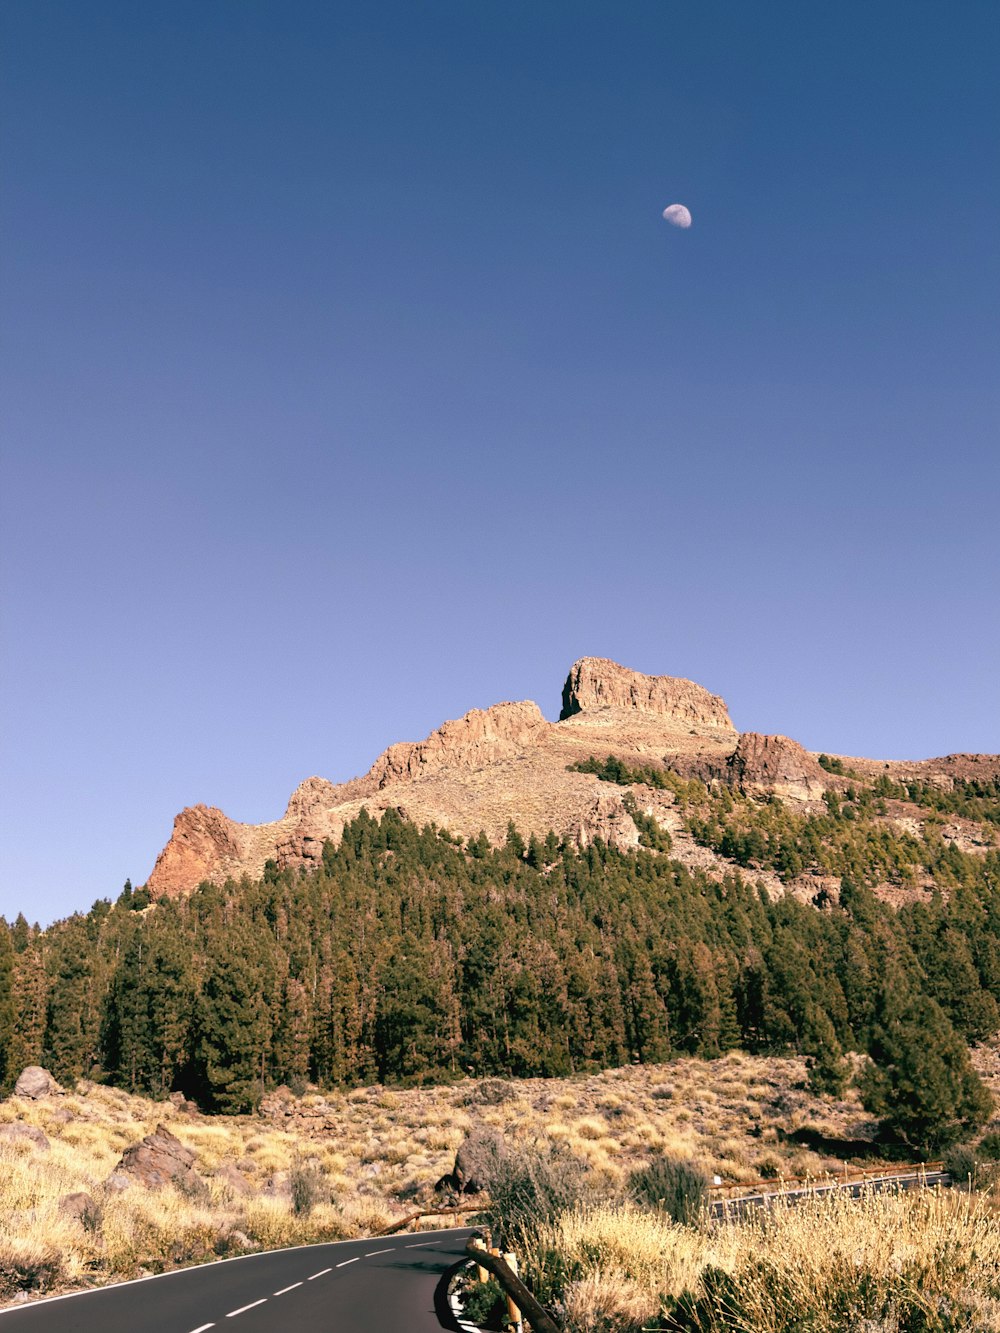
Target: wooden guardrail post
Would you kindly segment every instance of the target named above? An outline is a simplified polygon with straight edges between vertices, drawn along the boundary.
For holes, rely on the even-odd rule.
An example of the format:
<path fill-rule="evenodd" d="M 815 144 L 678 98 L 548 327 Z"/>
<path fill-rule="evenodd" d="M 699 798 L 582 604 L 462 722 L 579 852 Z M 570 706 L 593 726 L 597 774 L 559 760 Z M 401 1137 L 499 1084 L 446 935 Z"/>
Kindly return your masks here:
<path fill-rule="evenodd" d="M 477 1272 L 477 1280 L 481 1283 L 485 1283 L 488 1279 L 489 1274 L 484 1266 L 477 1262 L 476 1268 Z M 469 1241 L 469 1250 L 482 1251 L 487 1248 L 483 1241 L 477 1238 L 474 1238 Z"/>
<path fill-rule="evenodd" d="M 512 1296 L 508 1293 L 507 1300 L 508 1316 L 515 1326 L 517 1333 L 522 1333 L 523 1327 L 522 1314 L 520 1309 Z M 515 1254 L 507 1251 L 502 1257 L 515 1277 L 518 1277 L 518 1264 Z"/>
<path fill-rule="evenodd" d="M 506 1296 L 514 1302 L 535 1333 L 560 1333 L 560 1328 L 501 1255 L 482 1249 L 476 1249 L 470 1241 L 465 1250 L 475 1262 L 489 1270 L 497 1279 Z"/>

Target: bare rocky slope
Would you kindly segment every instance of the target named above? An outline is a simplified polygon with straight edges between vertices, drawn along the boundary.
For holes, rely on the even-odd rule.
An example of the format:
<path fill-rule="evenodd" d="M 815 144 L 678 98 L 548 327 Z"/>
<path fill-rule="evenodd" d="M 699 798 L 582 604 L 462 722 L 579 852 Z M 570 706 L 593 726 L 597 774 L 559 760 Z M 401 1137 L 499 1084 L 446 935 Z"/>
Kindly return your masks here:
<path fill-rule="evenodd" d="M 493 843 L 503 839 L 511 820 L 525 837 L 550 831 L 583 847 L 596 838 L 623 849 L 639 844 L 639 830 L 626 805 L 627 787 L 607 785 L 570 767 L 590 757 L 614 756 L 631 765 L 661 767 L 754 796 L 774 795 L 804 811 L 820 807 L 826 789 L 844 787 L 845 779 L 822 768 L 815 756 L 787 737 L 736 732 L 724 701 L 690 680 L 636 673 L 606 659 L 584 658 L 573 665 L 563 688 L 560 720 L 550 724 L 533 701 L 500 703 L 447 722 L 423 741 L 391 745 L 364 776 L 336 785 L 314 776 L 296 788 L 281 819 L 261 825 L 239 824 L 214 807 L 198 805 L 182 810 L 147 882 L 154 895 L 183 896 L 205 880 L 261 876 L 268 859 L 280 866 L 317 863 L 325 840 L 338 841 L 346 824 L 364 808 L 376 815 L 392 807 L 416 823 L 434 823 L 466 838 L 485 832 Z M 914 763 L 843 758 L 842 767 L 867 778 L 883 773 L 897 781 L 919 778 L 948 787 L 955 778 L 998 776 L 1000 756 L 953 755 Z M 676 858 L 720 874 L 732 866 L 687 836 L 670 792 L 643 787 L 634 790 L 642 809 L 672 834 Z"/>

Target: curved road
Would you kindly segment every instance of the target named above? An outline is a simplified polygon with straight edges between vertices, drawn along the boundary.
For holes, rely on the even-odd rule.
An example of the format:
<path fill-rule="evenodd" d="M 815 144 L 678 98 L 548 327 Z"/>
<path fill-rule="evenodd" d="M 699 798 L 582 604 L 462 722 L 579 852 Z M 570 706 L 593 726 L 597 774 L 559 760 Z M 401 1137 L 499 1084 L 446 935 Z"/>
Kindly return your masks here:
<path fill-rule="evenodd" d="M 458 1328 L 445 1299 L 446 1273 L 466 1258 L 464 1246 L 473 1229 L 464 1228 L 308 1246 L 245 1256 L 0 1311 L 0 1333 L 174 1333 L 275 1333 L 276 1329 L 308 1333 L 432 1333 Z"/>

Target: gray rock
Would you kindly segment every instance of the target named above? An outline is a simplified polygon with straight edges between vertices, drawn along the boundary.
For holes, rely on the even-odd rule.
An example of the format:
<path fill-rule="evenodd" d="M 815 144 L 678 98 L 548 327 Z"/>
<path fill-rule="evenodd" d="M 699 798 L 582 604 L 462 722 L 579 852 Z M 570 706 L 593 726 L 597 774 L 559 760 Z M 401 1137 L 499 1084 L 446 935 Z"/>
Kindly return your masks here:
<path fill-rule="evenodd" d="M 184 1145 L 161 1123 L 153 1133 L 125 1151 L 116 1168 L 116 1174 L 124 1174 L 135 1178 L 148 1188 L 154 1188 L 169 1183 L 195 1189 L 203 1188 L 203 1182 L 193 1168 L 194 1153 Z"/>
<path fill-rule="evenodd" d="M 105 1189 L 112 1193 L 120 1193 L 130 1188 L 132 1183 L 129 1177 L 121 1172 L 115 1172 L 106 1179 L 105 1184 Z"/>
<path fill-rule="evenodd" d="M 12 1141 L 23 1140 L 29 1141 L 39 1148 L 48 1151 L 50 1147 L 49 1140 L 43 1131 L 37 1127 L 15 1122 L 0 1125 L 0 1140 Z"/>
<path fill-rule="evenodd" d="M 239 1197 L 250 1197 L 256 1192 L 253 1186 L 233 1163 L 226 1163 L 216 1171 L 216 1178 L 222 1182 L 233 1194 Z"/>
<path fill-rule="evenodd" d="M 48 1071 L 39 1066 L 27 1066 L 18 1077 L 14 1090 L 14 1096 L 35 1100 L 64 1091 Z"/>
<path fill-rule="evenodd" d="M 80 1191 L 60 1197 L 58 1205 L 59 1211 L 66 1216 L 78 1220 L 88 1230 L 95 1230 L 100 1220 L 100 1210 L 98 1205 L 90 1194 Z"/>

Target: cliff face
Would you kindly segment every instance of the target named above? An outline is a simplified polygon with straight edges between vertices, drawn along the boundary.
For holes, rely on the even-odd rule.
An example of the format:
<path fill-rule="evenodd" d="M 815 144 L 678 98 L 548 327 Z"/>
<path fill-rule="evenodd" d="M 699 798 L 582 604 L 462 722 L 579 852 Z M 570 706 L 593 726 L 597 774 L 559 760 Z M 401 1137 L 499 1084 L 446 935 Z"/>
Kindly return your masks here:
<path fill-rule="evenodd" d="M 727 783 L 745 794 L 772 793 L 781 797 L 804 800 L 820 797 L 827 786 L 827 776 L 815 758 L 796 742 L 785 736 L 744 733 L 740 738 L 734 751 L 727 761 L 725 772 L 721 775 Z"/>
<path fill-rule="evenodd" d="M 704 728 L 736 734 L 724 700 L 691 681 L 665 676 L 651 676 L 629 670 L 607 659 L 583 658 L 572 667 L 563 688 L 561 722 L 581 712 L 604 708 L 632 711 L 668 719 L 680 728 Z"/>
<path fill-rule="evenodd" d="M 573 666 L 563 688 L 561 720 L 549 724 L 533 702 L 501 703 L 445 723 L 423 741 L 392 744 L 364 775 L 339 786 L 314 776 L 296 788 L 281 819 L 262 825 L 239 824 L 214 807 L 193 806 L 177 816 L 171 838 L 159 856 L 147 883 L 154 895 L 186 895 L 204 880 L 260 876 L 269 858 L 281 865 L 316 865 L 326 840 L 339 841 L 345 825 L 365 807 L 375 816 L 392 807 L 418 823 L 434 823 L 468 838 L 484 831 L 493 843 L 502 841 L 512 820 L 525 837 L 549 832 L 583 847 L 598 838 L 622 849 L 637 846 L 640 833 L 627 805 L 628 790 L 574 770 L 578 761 L 615 755 L 628 764 L 670 768 L 754 796 L 773 794 L 807 808 L 821 800 L 825 787 L 845 783 L 822 769 L 815 758 L 789 737 L 737 733 L 722 699 L 689 680 L 636 673 L 606 659 L 583 658 Z M 851 770 L 893 774 L 900 780 L 921 777 L 950 786 L 954 777 L 1000 771 L 1000 758 L 957 754 L 943 760 L 906 764 L 844 759 Z M 672 833 L 676 857 L 712 870 L 713 855 L 691 843 L 665 792 L 651 798 L 647 789 L 637 789 L 646 812 Z"/>

